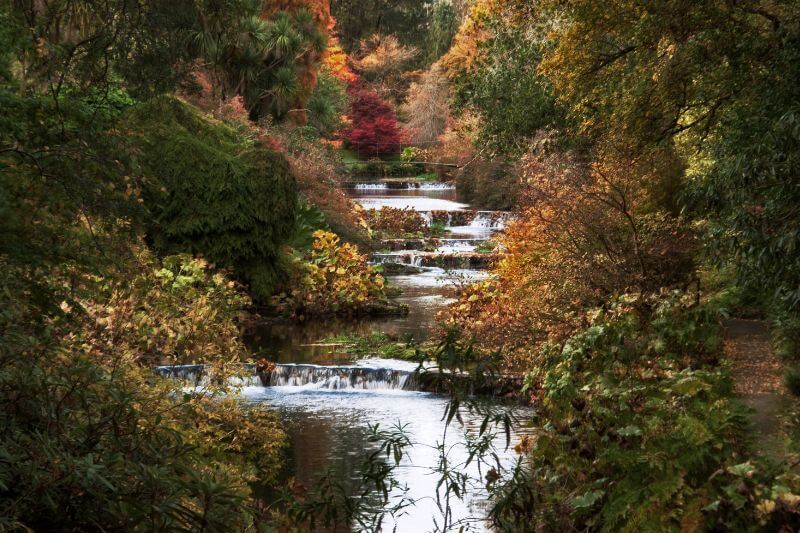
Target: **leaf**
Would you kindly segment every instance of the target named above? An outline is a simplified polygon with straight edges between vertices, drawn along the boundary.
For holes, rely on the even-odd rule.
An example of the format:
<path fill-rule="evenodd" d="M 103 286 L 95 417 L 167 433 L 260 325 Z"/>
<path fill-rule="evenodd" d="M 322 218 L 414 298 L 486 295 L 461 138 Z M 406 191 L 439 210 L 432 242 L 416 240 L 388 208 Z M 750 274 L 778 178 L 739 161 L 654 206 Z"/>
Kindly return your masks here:
<path fill-rule="evenodd" d="M 642 431 L 639 427 L 631 425 L 632 426 L 627 426 L 622 428 L 618 430 L 618 435 L 625 437 L 640 436 L 642 435 Z"/>
<path fill-rule="evenodd" d="M 573 500 L 573 507 L 576 509 L 584 509 L 593 507 L 605 494 L 605 491 L 601 490 L 593 490 L 595 491 L 590 491 L 578 497 Z"/>
<path fill-rule="evenodd" d="M 681 379 L 672 386 L 671 389 L 674 393 L 692 397 L 702 391 L 710 390 L 710 385 L 706 382 L 694 376 L 690 376 Z"/>

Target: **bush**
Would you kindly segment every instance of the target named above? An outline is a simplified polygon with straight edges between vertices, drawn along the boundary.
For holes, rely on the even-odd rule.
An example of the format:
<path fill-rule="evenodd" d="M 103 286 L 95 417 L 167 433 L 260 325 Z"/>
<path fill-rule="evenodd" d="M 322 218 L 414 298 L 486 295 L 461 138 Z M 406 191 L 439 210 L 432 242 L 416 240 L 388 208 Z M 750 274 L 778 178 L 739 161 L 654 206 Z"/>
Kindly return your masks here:
<path fill-rule="evenodd" d="M 399 153 L 403 138 L 401 131 L 398 126 L 395 114 L 391 106 L 376 93 L 364 89 L 354 88 L 349 91 L 350 105 L 349 117 L 352 123 L 345 133 L 345 138 L 347 146 L 354 150 L 361 156 L 376 156 Z"/>
<path fill-rule="evenodd" d="M 313 315 L 352 315 L 378 313 L 393 313 L 402 312 L 401 308 L 389 302 L 384 279 L 377 270 L 369 266 L 366 256 L 359 253 L 357 247 L 348 243 L 342 243 L 335 234 L 324 231 L 318 231 L 314 233 L 315 240 L 311 250 L 298 262 L 296 275 L 289 285 L 292 289 L 275 297 L 273 303 L 279 311 L 298 317 Z"/>
<path fill-rule="evenodd" d="M 279 469 L 284 436 L 273 414 L 252 410 L 233 400 L 219 400 L 225 388 L 212 385 L 194 395 L 184 394 L 181 383 L 160 379 L 140 364 L 158 359 L 163 349 L 170 361 L 184 361 L 204 355 L 221 369 L 243 352 L 233 320 L 243 298 L 229 281 L 189 257 L 169 258 L 163 267 L 144 255 L 134 271 L 120 273 L 118 278 L 97 277 L 96 285 L 79 288 L 80 297 L 55 309 L 38 307 L 29 297 L 30 271 L 3 265 L 0 276 L 0 328 L 5 332 L 0 342 L 0 458 L 0 530 L 28 529 L 45 531 L 130 530 L 146 526 L 163 530 L 245 530 L 253 524 L 249 482 L 274 483 Z M 39 282 L 60 285 L 68 280 L 51 278 Z"/>
<path fill-rule="evenodd" d="M 651 207 L 649 195 L 634 164 L 626 166 L 625 161 L 601 157 L 589 163 L 574 159 L 575 155 L 557 154 L 530 156 L 522 160 L 520 173 L 524 181 L 525 208 L 508 226 L 501 240 L 508 252 L 496 268 L 497 278 L 464 295 L 445 318 L 455 322 L 490 348 L 505 347 L 511 363 L 516 349 L 521 349 L 520 358 L 535 357 L 537 350 L 530 347 L 546 340 L 562 339 L 580 325 L 580 315 L 584 309 L 600 305 L 612 295 L 625 293 L 652 294 L 667 288 L 684 288 L 693 277 L 695 234 L 686 221 Z"/>
<path fill-rule="evenodd" d="M 784 378 L 784 383 L 787 389 L 791 393 L 796 396 L 800 396 L 800 368 L 794 367 L 790 367 L 785 371 Z"/>
<path fill-rule="evenodd" d="M 133 142 L 138 151 L 138 161 L 146 177 L 144 198 L 151 215 L 148 233 L 156 250 L 164 254 L 187 252 L 203 256 L 220 267 L 229 268 L 239 279 L 248 284 L 255 301 L 266 301 L 284 274 L 281 247 L 293 233 L 297 200 L 296 185 L 287 162 L 283 156 L 239 134 L 224 124 L 211 120 L 192 107 L 173 99 L 161 98 L 137 107 L 127 118 L 126 125 L 131 131 Z"/>
<path fill-rule="evenodd" d="M 693 298 L 674 293 L 644 304 L 635 297 L 622 297 L 585 316 L 587 326 L 560 345 L 547 346 L 541 366 L 526 378 L 536 398 L 541 431 L 535 441 L 525 443 L 532 469 L 526 486 L 505 494 L 494 514 L 499 526 L 510 529 L 558 524 L 561 528 L 573 530 L 746 530 L 757 524 L 769 531 L 797 522 L 797 480 L 776 478 L 758 464 L 746 461 L 748 425 L 745 410 L 732 400 L 728 372 L 707 364 L 716 358 L 722 339 L 717 313 L 693 304 Z M 653 314 L 642 316 L 641 308 L 653 309 Z"/>
<path fill-rule="evenodd" d="M 389 238 L 411 235 L 417 235 L 427 233 L 429 229 L 428 225 L 424 218 L 415 210 L 409 208 L 399 209 L 401 208 L 384 207 L 379 210 L 371 209 L 365 212 L 367 223 L 372 230 L 376 231 Z"/>

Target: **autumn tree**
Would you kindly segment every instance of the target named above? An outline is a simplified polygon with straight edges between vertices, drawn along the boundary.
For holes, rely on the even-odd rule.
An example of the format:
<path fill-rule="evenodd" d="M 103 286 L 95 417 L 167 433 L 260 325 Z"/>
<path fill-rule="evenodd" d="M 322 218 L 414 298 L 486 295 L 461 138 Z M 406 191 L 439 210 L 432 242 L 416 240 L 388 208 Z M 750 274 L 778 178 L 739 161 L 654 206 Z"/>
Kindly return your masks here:
<path fill-rule="evenodd" d="M 556 340 L 573 331 L 582 310 L 600 305 L 612 295 L 625 293 L 652 294 L 666 287 L 685 288 L 694 270 L 695 236 L 686 222 L 658 208 L 650 183 L 665 179 L 658 174 L 669 171 L 657 160 L 645 157 L 630 159 L 625 151 L 617 153 L 609 149 L 596 153 L 566 152 L 548 147 L 547 138 L 538 138 L 539 143 L 521 158 L 516 170 L 522 178 L 523 206 L 519 217 L 509 225 L 502 240 L 507 251 L 497 268 L 498 277 L 467 290 L 460 302 L 452 307 L 450 319 L 473 334 L 488 348 L 512 348 L 511 354 L 527 353 L 544 340 Z"/>
<path fill-rule="evenodd" d="M 420 76 L 419 81 L 411 85 L 405 102 L 402 108 L 403 114 L 407 117 L 406 130 L 412 142 L 427 145 L 437 142 L 444 132 L 450 117 L 449 103 L 450 89 L 448 81 L 444 75 L 442 67 L 438 64 L 434 64 Z"/>
<path fill-rule="evenodd" d="M 370 157 L 399 152 L 403 137 L 393 109 L 390 104 L 381 98 L 377 93 L 362 88 L 352 88 L 348 94 L 350 101 L 350 109 L 349 116 L 351 124 L 345 132 L 346 143 L 362 156 Z"/>

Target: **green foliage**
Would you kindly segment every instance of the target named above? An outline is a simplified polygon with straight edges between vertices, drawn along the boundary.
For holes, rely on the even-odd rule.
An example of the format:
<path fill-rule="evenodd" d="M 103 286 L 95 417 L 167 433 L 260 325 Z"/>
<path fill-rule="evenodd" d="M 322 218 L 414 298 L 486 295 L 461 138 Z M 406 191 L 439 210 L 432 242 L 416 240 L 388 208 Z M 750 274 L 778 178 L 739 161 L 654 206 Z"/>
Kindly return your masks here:
<path fill-rule="evenodd" d="M 381 0 L 367 3 L 356 0 L 332 0 L 331 5 L 331 11 L 336 23 L 336 28 L 339 38 L 346 50 L 353 51 L 358 48 L 360 41 L 367 39 L 374 33 L 393 34 L 399 38 L 403 44 L 421 46 L 426 35 L 425 28 L 428 18 L 426 3 L 422 0 Z"/>
<path fill-rule="evenodd" d="M 366 334 L 344 334 L 324 339 L 319 342 L 342 344 L 338 349 L 358 357 L 375 357 L 410 360 L 417 360 L 418 351 L 408 336 L 400 337 L 379 331 L 373 331 Z"/>
<path fill-rule="evenodd" d="M 303 199 L 298 204 L 297 214 L 294 233 L 287 243 L 292 249 L 303 252 L 307 251 L 312 246 L 314 239 L 314 233 L 319 230 L 331 231 L 329 227 L 324 214 L 318 207 Z"/>
<path fill-rule="evenodd" d="M 439 174 L 435 172 L 421 174 L 413 178 L 417 181 L 428 183 L 435 183 L 439 182 Z"/>
<path fill-rule="evenodd" d="M 318 231 L 314 233 L 315 240 L 312 247 L 296 265 L 294 275 L 289 285 L 289 289 L 273 298 L 273 303 L 280 312 L 298 317 L 322 315 L 403 314 L 407 309 L 392 303 L 388 299 L 384 279 L 374 268 L 369 265 L 365 256 L 359 253 L 357 247 L 348 243 L 342 243 L 335 234 L 325 231 Z"/>
<path fill-rule="evenodd" d="M 795 104 L 800 94 L 790 72 L 783 70 L 758 101 L 743 103 L 722 125 L 711 152 L 712 168 L 692 182 L 691 199 L 711 216 L 709 247 L 718 264 L 735 266 L 741 285 L 757 287 L 760 291 L 773 293 L 778 301 L 790 309 L 800 309 L 800 288 L 796 282 L 800 273 L 800 257 L 797 228 L 798 221 L 794 207 L 800 199 L 797 195 L 796 177 L 800 171 L 800 109 Z M 800 76 L 800 54 L 791 61 L 787 61 L 785 67 Z"/>
<path fill-rule="evenodd" d="M 404 162 L 408 163 L 416 160 L 419 156 L 419 149 L 415 147 L 411 146 L 406 146 L 402 151 L 400 155 L 400 159 Z"/>
<path fill-rule="evenodd" d="M 641 317 L 636 298 L 623 297 L 601 310 L 587 314 L 589 326 L 559 346 L 552 346 L 546 353 L 543 365 L 528 376 L 528 384 L 537 388 L 541 432 L 534 443 L 526 443 L 531 463 L 531 492 L 519 492 L 510 498 L 531 498 L 525 518 L 503 506 L 494 516 L 501 525 L 555 521 L 563 526 L 604 530 L 745 529 L 757 524 L 792 523 L 775 510 L 776 487 L 782 484 L 768 470 L 743 462 L 748 426 L 744 411 L 731 398 L 727 371 L 711 366 L 720 348 L 721 336 L 718 316 L 711 309 L 690 305 L 676 294 L 662 297 L 651 317 Z"/>
<path fill-rule="evenodd" d="M 433 4 L 428 21 L 428 32 L 425 45 L 426 59 L 428 63 L 432 63 L 436 61 L 448 51 L 458 28 L 458 23 L 457 14 L 454 7 L 450 1 L 444 0 L 436 0 Z"/>
<path fill-rule="evenodd" d="M 786 387 L 789 392 L 796 396 L 800 396 L 800 368 L 795 367 L 791 367 L 786 369 L 784 375 L 784 383 Z"/>
<path fill-rule="evenodd" d="M 342 125 L 341 117 L 347 112 L 347 95 L 342 82 L 324 67 L 319 74 L 316 86 L 307 105 L 309 110 L 308 117 L 309 123 L 313 126 L 325 137 L 331 137 Z"/>
<path fill-rule="evenodd" d="M 326 47 L 326 37 L 316 25 L 310 12 L 302 8 L 292 12 L 278 11 L 267 19 L 262 14 L 263 3 L 250 0 L 234 0 L 230 2 L 215 0 L 204 0 L 198 7 L 198 23 L 191 33 L 194 52 L 204 59 L 212 75 L 213 95 L 220 102 L 239 95 L 244 96 L 249 113 L 254 117 L 271 115 L 278 119 L 284 118 L 293 105 L 304 99 L 307 88 L 302 78 L 310 66 L 315 69 L 315 61 Z"/>
<path fill-rule="evenodd" d="M 225 389 L 209 388 L 194 395 L 185 394 L 177 382 L 161 380 L 139 365 L 166 348 L 171 360 L 187 360 L 209 345 L 227 346 L 224 353 L 206 352 L 212 363 L 224 364 L 242 344 L 225 342 L 236 329 L 233 319 L 241 298 L 222 276 L 210 274 L 202 263 L 183 257 L 167 259 L 163 267 L 144 259 L 138 271 L 123 273 L 118 279 L 96 278 L 100 291 L 86 290 L 86 297 L 43 308 L 29 300 L 25 281 L 33 272 L 3 264 L 0 280 L 0 327 L 5 332 L 0 343 L 0 403 L 3 407 L 0 431 L 0 529 L 67 530 L 127 530 L 147 525 L 163 530 L 245 529 L 253 523 L 247 481 L 274 482 L 284 436 L 274 416 L 247 410 L 243 405 L 214 397 Z M 42 283 L 64 283 L 51 277 Z"/>
<path fill-rule="evenodd" d="M 273 483 L 277 473 L 283 436 L 274 415 L 251 411 L 219 395 L 227 391 L 224 379 L 188 395 L 178 383 L 163 382 L 141 365 L 164 361 L 203 361 L 212 363 L 220 379 L 233 373 L 230 363 L 247 357 L 235 320 L 247 300 L 232 281 L 208 270 L 206 263 L 187 256 L 165 258 L 160 265 L 140 243 L 141 231 L 149 219 L 140 192 L 154 183 L 142 178 L 131 158 L 131 140 L 119 130 L 120 117 L 139 100 L 173 89 L 188 64 L 184 38 L 194 4 L 183 2 L 87 2 L 23 3 L 0 2 L 0 331 L 0 530 L 245 530 L 253 524 L 249 482 Z M 209 149 L 203 145 L 188 158 L 203 156 Z"/>
<path fill-rule="evenodd" d="M 245 139 L 228 126 L 211 120 L 192 107 L 173 99 L 161 98 L 135 108 L 124 122 L 133 134 L 131 139 L 138 150 L 138 163 L 146 176 L 145 203 L 153 217 L 148 230 L 156 250 L 166 254 L 180 252 L 199 254 L 220 267 L 232 269 L 235 275 L 248 284 L 255 301 L 266 301 L 283 275 L 281 247 L 294 232 L 297 200 L 296 186 L 284 156 Z"/>
<path fill-rule="evenodd" d="M 480 119 L 477 142 L 496 153 L 519 155 L 529 140 L 541 129 L 557 128 L 564 125 L 564 114 L 562 109 L 556 105 L 550 82 L 537 71 L 542 57 L 543 40 L 535 28 L 521 27 L 497 12 L 484 21 L 488 37 L 477 45 L 476 57 L 470 65 L 459 65 L 452 73 L 456 111 L 473 111 Z M 529 13 L 522 20 L 530 20 L 535 16 Z M 537 9 L 532 3 L 526 9 L 532 11 Z"/>

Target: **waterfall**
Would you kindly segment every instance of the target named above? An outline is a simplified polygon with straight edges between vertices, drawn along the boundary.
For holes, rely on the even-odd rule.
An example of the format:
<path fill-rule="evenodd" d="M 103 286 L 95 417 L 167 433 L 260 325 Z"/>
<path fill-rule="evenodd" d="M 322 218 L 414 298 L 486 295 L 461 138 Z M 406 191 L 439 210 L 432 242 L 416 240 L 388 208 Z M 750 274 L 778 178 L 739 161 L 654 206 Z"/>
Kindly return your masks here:
<path fill-rule="evenodd" d="M 383 191 L 392 189 L 399 190 L 415 190 L 438 191 L 444 191 L 455 190 L 455 185 L 448 183 L 423 183 L 411 181 L 395 181 L 393 182 L 363 183 L 356 183 L 349 185 L 352 189 L 360 191 Z"/>
<path fill-rule="evenodd" d="M 374 264 L 384 264 L 391 263 L 395 264 L 419 266 L 415 264 L 417 257 L 410 251 L 405 252 L 395 253 L 375 253 L 370 256 Z"/>
<path fill-rule="evenodd" d="M 436 253 L 445 253 L 474 252 L 477 246 L 485 240 L 482 239 L 441 239 L 436 249 Z"/>
<path fill-rule="evenodd" d="M 273 372 L 265 377 L 268 381 L 266 386 L 303 386 L 309 388 L 315 388 L 337 390 L 415 390 L 416 384 L 413 371 L 395 370 L 383 368 L 368 368 L 352 366 L 323 366 L 308 364 L 282 364 L 276 366 Z"/>
<path fill-rule="evenodd" d="M 445 211 L 440 210 L 436 211 L 418 211 L 429 226 L 436 221 L 444 221 L 446 228 L 461 227 L 466 227 L 486 229 L 504 229 L 507 221 L 511 219 L 511 213 L 503 211 L 480 211 L 458 210 L 451 210 Z"/>
<path fill-rule="evenodd" d="M 416 390 L 417 384 L 413 371 L 353 366 L 324 366 L 308 364 L 278 364 L 270 374 L 258 373 L 254 364 L 244 364 L 243 369 L 243 377 L 232 378 L 230 385 L 249 386 L 293 386 L 337 390 Z M 205 365 L 158 366 L 154 370 L 157 374 L 165 378 L 180 380 L 193 387 L 202 386 L 207 381 Z"/>
<path fill-rule="evenodd" d="M 411 182 L 407 184 L 407 189 L 412 190 L 430 190 L 434 191 L 455 190 L 455 185 L 447 183 L 415 183 Z"/>
<path fill-rule="evenodd" d="M 208 377 L 205 365 L 199 364 L 193 365 L 180 365 L 160 366 L 153 369 L 161 377 L 179 380 L 184 382 L 188 385 L 195 387 L 201 386 L 208 383 Z M 261 385 L 261 381 L 256 373 L 255 365 L 251 364 L 242 365 L 242 371 L 241 375 L 228 378 L 228 385 L 233 386 L 256 386 Z"/>

